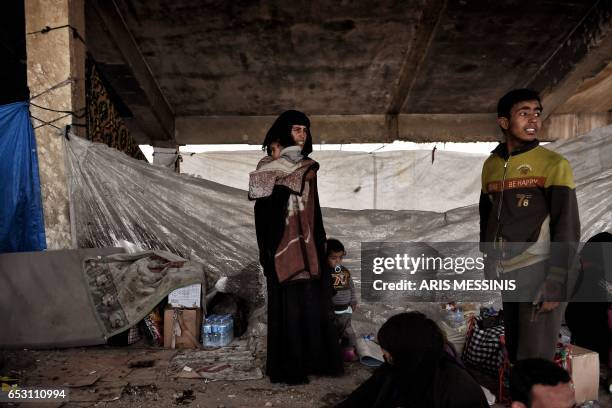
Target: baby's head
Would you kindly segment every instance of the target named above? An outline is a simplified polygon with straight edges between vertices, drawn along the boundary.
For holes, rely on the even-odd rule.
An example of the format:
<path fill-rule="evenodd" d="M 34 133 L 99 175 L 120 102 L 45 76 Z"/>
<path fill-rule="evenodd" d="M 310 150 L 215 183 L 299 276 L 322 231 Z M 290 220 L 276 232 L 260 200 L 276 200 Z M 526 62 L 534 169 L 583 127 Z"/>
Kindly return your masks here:
<path fill-rule="evenodd" d="M 333 269 L 338 265 L 342 265 L 343 258 L 346 254 L 345 249 L 343 245 L 339 240 L 335 239 L 327 239 L 327 262 L 329 267 Z"/>
<path fill-rule="evenodd" d="M 271 153 L 272 158 L 275 160 L 279 158 L 280 158 L 282 148 L 283 148 L 279 142 L 280 141 L 275 141 L 270 144 L 269 148 Z"/>

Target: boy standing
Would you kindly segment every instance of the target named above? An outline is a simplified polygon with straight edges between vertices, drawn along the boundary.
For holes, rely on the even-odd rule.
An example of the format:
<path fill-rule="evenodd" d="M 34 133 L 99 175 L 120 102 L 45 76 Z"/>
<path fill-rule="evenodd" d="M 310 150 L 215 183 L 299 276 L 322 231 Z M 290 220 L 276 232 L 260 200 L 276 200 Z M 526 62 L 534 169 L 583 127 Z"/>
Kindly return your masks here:
<path fill-rule="evenodd" d="M 342 266 L 343 258 L 346 254 L 344 246 L 339 240 L 333 239 L 327 239 L 327 259 L 328 265 L 331 269 L 331 274 L 334 293 L 332 300 L 334 306 L 335 316 L 334 321 L 343 347 L 345 360 L 353 362 L 356 358 L 356 353 L 355 349 L 356 341 L 355 333 L 351 325 L 351 317 L 357 306 L 357 302 L 354 283 L 351 277 L 349 270 Z"/>
<path fill-rule="evenodd" d="M 516 280 L 518 289 L 514 296 L 503 297 L 505 335 L 510 361 L 532 358 L 553 359 L 561 321 L 566 304 L 565 299 L 568 272 L 580 235 L 580 226 L 575 187 L 571 166 L 564 157 L 540 146 L 537 137 L 542 124 L 542 106 L 538 93 L 528 89 L 516 89 L 499 99 L 497 121 L 505 137 L 505 143 L 500 143 L 483 165 L 480 204 L 480 240 L 489 256 L 496 255 L 489 263 L 500 278 Z"/>

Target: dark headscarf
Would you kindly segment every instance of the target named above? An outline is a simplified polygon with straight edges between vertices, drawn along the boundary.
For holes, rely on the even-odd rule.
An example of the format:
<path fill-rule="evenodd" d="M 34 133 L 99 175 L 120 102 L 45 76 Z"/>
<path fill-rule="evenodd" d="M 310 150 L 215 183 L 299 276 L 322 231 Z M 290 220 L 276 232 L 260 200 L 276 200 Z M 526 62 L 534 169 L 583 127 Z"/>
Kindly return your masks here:
<path fill-rule="evenodd" d="M 309 155 L 312 151 L 312 137 L 310 131 L 310 121 L 304 113 L 294 110 L 288 110 L 281 114 L 275 121 L 272 126 L 268 131 L 262 146 L 262 150 L 266 150 L 267 154 L 271 155 L 270 145 L 275 142 L 278 142 L 283 148 L 295 145 L 291 133 L 292 126 L 297 125 L 305 126 L 306 128 L 307 136 L 302 149 L 302 155 L 305 157 Z"/>
<path fill-rule="evenodd" d="M 433 406 L 433 387 L 441 360 L 444 356 L 444 336 L 437 324 L 420 312 L 408 312 L 392 316 L 383 324 L 378 333 L 378 339 L 380 346 L 391 354 L 392 358 L 391 368 L 396 386 L 402 390 L 404 402 L 411 407 Z"/>

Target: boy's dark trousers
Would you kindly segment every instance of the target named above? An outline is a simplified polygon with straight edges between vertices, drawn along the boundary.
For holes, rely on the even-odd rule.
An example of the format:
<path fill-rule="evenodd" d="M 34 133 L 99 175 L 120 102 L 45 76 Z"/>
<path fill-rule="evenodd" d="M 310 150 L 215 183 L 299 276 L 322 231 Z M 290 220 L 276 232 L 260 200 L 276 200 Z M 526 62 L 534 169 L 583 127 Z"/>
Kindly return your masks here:
<path fill-rule="evenodd" d="M 334 318 L 334 322 L 338 331 L 338 336 L 341 340 L 342 347 L 356 347 L 356 336 L 351 324 L 352 314 L 348 313 L 344 313 L 342 314 L 335 314 Z"/>
<path fill-rule="evenodd" d="M 509 360 L 514 362 L 528 358 L 542 358 L 553 362 L 562 319 L 567 303 L 561 302 L 557 308 L 549 312 L 541 313 L 534 313 L 532 303 L 524 302 L 511 303 L 503 302 L 505 337 Z"/>
<path fill-rule="evenodd" d="M 562 301 L 553 311 L 539 313 L 533 303 L 526 300 L 535 299 L 548 271 L 548 262 L 544 261 L 503 274 L 503 279 L 516 279 L 517 290 L 511 293 L 503 292 L 502 297 L 503 302 L 505 338 L 509 361 L 514 362 L 528 358 L 542 358 L 553 362 L 560 328 L 567 303 Z"/>

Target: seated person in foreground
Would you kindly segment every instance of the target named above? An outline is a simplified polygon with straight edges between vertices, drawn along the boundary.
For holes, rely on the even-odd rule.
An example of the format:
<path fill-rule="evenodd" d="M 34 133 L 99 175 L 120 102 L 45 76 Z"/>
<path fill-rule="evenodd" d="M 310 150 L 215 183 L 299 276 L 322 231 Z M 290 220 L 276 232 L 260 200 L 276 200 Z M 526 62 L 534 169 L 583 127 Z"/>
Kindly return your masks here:
<path fill-rule="evenodd" d="M 511 408 L 571 408 L 575 407 L 575 397 L 570 376 L 563 368 L 554 363 L 547 360 L 546 359 L 527 359 L 517 362 L 513 367 L 510 378 L 510 391 L 512 402 Z"/>
<path fill-rule="evenodd" d="M 372 376 L 352 393 L 337 407 L 373 407 L 456 408 L 476 408 L 489 406 L 480 385 L 444 350 L 445 341 L 441 330 L 433 320 L 418 312 L 408 312 L 393 316 L 386 321 L 378 332 L 378 339 L 386 362 L 374 372 Z"/>

